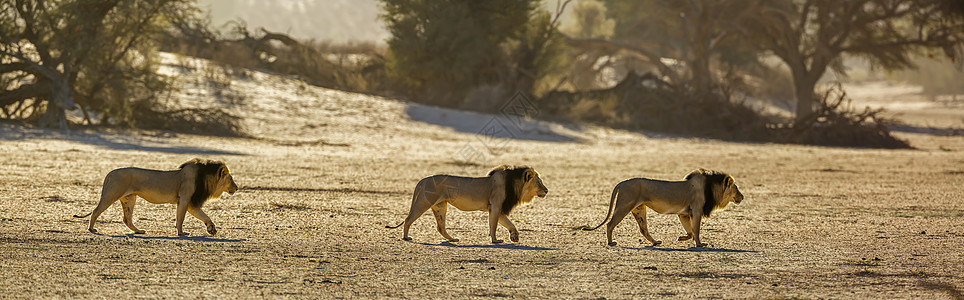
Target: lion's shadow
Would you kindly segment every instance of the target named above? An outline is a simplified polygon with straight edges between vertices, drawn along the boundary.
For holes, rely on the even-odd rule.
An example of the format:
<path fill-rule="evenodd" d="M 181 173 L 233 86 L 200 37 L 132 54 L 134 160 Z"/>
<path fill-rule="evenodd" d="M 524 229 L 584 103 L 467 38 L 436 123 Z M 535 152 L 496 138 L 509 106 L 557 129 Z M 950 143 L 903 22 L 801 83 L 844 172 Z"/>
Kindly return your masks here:
<path fill-rule="evenodd" d="M 134 234 L 118 235 L 107 235 L 95 233 L 95 234 L 109 237 L 114 238 L 127 238 L 147 240 L 162 240 L 179 241 L 212 242 L 225 242 L 234 243 L 246 241 L 246 239 L 236 239 L 218 238 L 211 236 L 207 235 L 193 236 L 147 236 Z"/>
<path fill-rule="evenodd" d="M 733 249 L 721 248 L 700 247 L 680 248 L 665 248 L 650 246 L 646 246 L 644 247 L 621 247 L 626 249 L 641 250 L 653 251 L 670 252 L 705 252 L 728 253 L 757 253 L 760 251 L 752 250 Z"/>
<path fill-rule="evenodd" d="M 496 244 L 482 244 L 464 245 L 455 243 L 447 242 L 448 241 L 437 244 L 427 243 L 420 243 L 412 242 L 414 243 L 429 246 L 436 246 L 456 248 L 479 249 L 508 249 L 519 250 L 536 251 L 540 251 L 559 250 L 555 248 L 540 247 L 523 245 L 519 244 L 510 243 Z"/>

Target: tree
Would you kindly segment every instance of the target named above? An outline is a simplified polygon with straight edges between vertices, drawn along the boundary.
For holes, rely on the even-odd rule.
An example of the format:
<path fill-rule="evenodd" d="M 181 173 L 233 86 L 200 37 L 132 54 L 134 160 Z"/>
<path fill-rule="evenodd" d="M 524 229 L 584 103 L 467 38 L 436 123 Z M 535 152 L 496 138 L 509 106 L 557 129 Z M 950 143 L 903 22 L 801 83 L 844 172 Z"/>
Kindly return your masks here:
<path fill-rule="evenodd" d="M 582 0 L 573 5 L 570 16 L 574 21 L 568 26 L 564 26 L 563 30 L 569 35 L 575 38 L 585 39 L 594 38 L 600 38 L 607 39 L 613 37 L 615 26 L 615 20 L 607 17 L 607 8 L 604 3 L 598 0 Z"/>
<path fill-rule="evenodd" d="M 710 91 L 715 84 L 710 66 L 713 59 L 723 53 L 733 54 L 747 51 L 738 41 L 734 43 L 735 29 L 732 25 L 734 20 L 738 19 L 750 9 L 748 1 L 736 0 L 721 1 L 709 0 L 686 1 L 671 1 L 669 6 L 670 12 L 677 12 L 680 19 L 679 29 L 683 38 L 683 43 L 680 57 L 687 62 L 690 70 L 691 83 L 698 93 L 702 94 Z M 726 58 L 733 58 L 732 55 Z"/>
<path fill-rule="evenodd" d="M 718 62 L 728 65 L 743 65 L 752 62 L 753 51 L 738 39 L 734 22 L 754 4 L 751 0 L 702 0 L 680 1 L 636 0 L 606 0 L 611 15 L 617 22 L 615 34 L 612 40 L 616 46 L 639 53 L 648 58 L 649 62 L 659 67 L 663 73 L 679 83 L 685 83 L 699 94 L 711 91 L 719 81 L 711 70 L 712 62 Z M 684 63 L 686 73 L 674 74 L 674 67 L 664 65 L 661 58 L 670 58 Z"/>
<path fill-rule="evenodd" d="M 779 57 L 789 68 L 793 77 L 796 102 L 796 118 L 798 123 L 812 119 L 816 99 L 814 93 L 815 85 L 828 69 L 841 73 L 845 73 L 841 60 L 844 55 L 853 55 L 867 58 L 877 66 L 887 69 L 901 69 L 914 67 L 911 55 L 917 50 L 929 48 L 941 49 L 951 59 L 961 59 L 964 36 L 964 22 L 958 10 L 947 9 L 956 5 L 953 0 L 849 0 L 845 1 L 829 0 L 760 0 L 740 21 L 739 25 L 744 35 L 751 43 Z"/>
<path fill-rule="evenodd" d="M 191 0 L 156 0 L 134 1 L 107 0 L 0 0 L 0 61 L 0 86 L 4 91 L 0 98 L 0 105 L 9 119 L 28 101 L 32 101 L 33 115 L 42 114 L 39 118 L 40 126 L 66 128 L 65 111 L 79 107 L 83 111 L 86 123 L 91 124 L 91 111 L 101 113 L 101 124 L 108 124 L 112 122 L 132 124 L 131 111 L 134 102 L 152 99 L 157 92 L 165 88 L 165 82 L 154 72 L 156 65 L 156 46 L 152 41 L 152 35 L 164 29 L 164 21 L 193 13 L 195 9 Z M 12 111 L 7 108 L 12 105 L 17 105 Z"/>
<path fill-rule="evenodd" d="M 537 9 L 538 1 L 532 0 L 459 1 L 455 0 L 420 1 L 404 0 L 381 0 L 384 12 L 381 16 L 391 34 L 388 44 L 387 69 L 410 91 L 410 95 L 431 103 L 453 105 L 453 99 L 460 101 L 466 90 L 481 84 L 495 84 L 509 76 L 505 73 L 514 71 L 505 67 L 509 56 L 516 49 L 514 45 L 527 30 L 531 15 Z"/>
<path fill-rule="evenodd" d="M 608 39 L 613 36 L 615 27 L 615 20 L 607 17 L 607 8 L 603 2 L 596 0 L 582 0 L 575 3 L 569 11 L 569 21 L 560 30 L 572 38 L 579 39 Z M 600 70 L 610 65 L 610 59 L 612 53 L 593 48 L 573 48 L 569 71 L 567 75 L 569 83 L 577 90 L 586 90 L 597 89 L 605 86 L 607 82 L 600 80 Z M 606 59 L 603 64 L 599 63 L 601 59 Z"/>

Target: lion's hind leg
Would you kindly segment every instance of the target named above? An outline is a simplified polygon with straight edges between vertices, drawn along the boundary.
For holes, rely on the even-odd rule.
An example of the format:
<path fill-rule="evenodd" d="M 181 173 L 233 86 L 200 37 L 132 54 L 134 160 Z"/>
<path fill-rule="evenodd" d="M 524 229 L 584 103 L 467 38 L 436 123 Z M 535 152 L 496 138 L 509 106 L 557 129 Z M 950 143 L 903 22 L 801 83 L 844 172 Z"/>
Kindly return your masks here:
<path fill-rule="evenodd" d="M 411 226 L 418 218 L 432 207 L 434 203 L 428 199 L 423 198 L 425 195 L 418 195 L 417 193 L 415 201 L 414 199 L 409 215 L 406 218 L 403 225 L 403 240 L 410 241 L 413 239 L 409 234 L 409 230 Z"/>
<path fill-rule="evenodd" d="M 645 238 L 652 243 L 653 246 L 658 246 L 663 242 L 660 240 L 656 240 L 652 238 L 648 230 L 647 222 L 646 217 L 646 211 L 647 207 L 645 205 L 641 205 L 632 210 L 632 212 L 640 228 L 640 231 Z"/>
<path fill-rule="evenodd" d="M 136 202 L 136 195 L 132 194 L 120 198 L 123 210 L 123 220 L 126 226 L 134 232 L 134 234 L 144 234 L 146 231 L 138 229 L 134 226 L 132 218 L 133 212 Z"/>
<path fill-rule="evenodd" d="M 613 241 L 613 231 L 616 226 L 620 223 L 625 216 L 631 212 L 634 208 L 635 201 L 633 201 L 623 194 L 619 194 L 616 201 L 611 220 L 607 224 L 607 242 L 609 246 L 614 246 L 618 244 Z"/>
<path fill-rule="evenodd" d="M 437 230 L 444 238 L 450 242 L 458 242 L 459 238 L 455 238 L 449 235 L 446 230 L 445 219 L 448 204 L 444 201 L 442 201 L 434 205 L 430 208 L 432 209 L 437 222 Z"/>
<path fill-rule="evenodd" d="M 686 241 L 692 239 L 693 237 L 691 222 L 690 217 L 689 215 L 679 215 L 679 219 L 681 223 L 682 227 L 683 227 L 687 234 L 678 238 L 677 241 Z"/>
<path fill-rule="evenodd" d="M 116 193 L 112 193 L 108 194 L 108 191 L 103 191 L 100 200 L 98 204 L 90 215 L 90 219 L 88 229 L 92 233 L 96 233 L 97 231 L 94 227 L 94 225 L 101 214 L 115 202 L 124 195 Z M 105 187 L 109 186 L 105 184 Z"/>

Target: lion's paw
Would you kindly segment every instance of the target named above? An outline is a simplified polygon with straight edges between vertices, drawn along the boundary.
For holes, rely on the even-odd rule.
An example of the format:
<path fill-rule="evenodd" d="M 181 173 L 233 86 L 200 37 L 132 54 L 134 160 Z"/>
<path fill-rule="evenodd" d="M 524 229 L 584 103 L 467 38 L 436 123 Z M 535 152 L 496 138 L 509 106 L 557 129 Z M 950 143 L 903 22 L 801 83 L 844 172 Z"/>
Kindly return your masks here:
<path fill-rule="evenodd" d="M 652 245 L 653 246 L 658 246 L 662 244 L 662 241 L 661 240 L 657 240 L 653 242 Z"/>
<path fill-rule="evenodd" d="M 691 239 L 692 237 L 692 235 L 690 234 L 686 234 L 688 235 L 678 237 L 677 241 L 686 241 Z"/>
<path fill-rule="evenodd" d="M 512 234 L 511 236 L 510 234 L 510 240 L 513 242 L 517 242 L 515 243 L 519 242 L 519 238 L 518 234 Z"/>
<path fill-rule="evenodd" d="M 492 244 L 502 244 L 503 242 L 503 240 L 492 240 L 492 242 L 491 240 Z"/>
<path fill-rule="evenodd" d="M 187 232 L 182 232 L 177 234 L 179 235 L 177 236 L 188 236 L 191 234 Z"/>
<path fill-rule="evenodd" d="M 92 233 L 97 233 L 97 229 L 91 228 L 89 228 L 89 231 Z"/>
<path fill-rule="evenodd" d="M 709 245 L 706 243 L 698 243 L 697 242 L 696 247 L 705 247 Z"/>
<path fill-rule="evenodd" d="M 409 236 L 407 236 L 402 238 L 404 239 L 402 240 L 409 241 L 413 240 L 413 238 Z"/>
<path fill-rule="evenodd" d="M 451 238 L 453 239 L 449 239 L 448 241 L 453 243 L 458 242 L 461 240 L 458 238 Z"/>
<path fill-rule="evenodd" d="M 217 230 L 213 224 L 209 226 L 208 226 L 207 230 L 209 234 L 214 235 L 217 233 Z"/>
<path fill-rule="evenodd" d="M 145 234 L 145 231 L 143 230 L 138 230 L 134 231 L 134 234 Z"/>
<path fill-rule="evenodd" d="M 617 244 L 617 242 L 609 242 L 608 245 L 611 246 L 616 246 Z"/>

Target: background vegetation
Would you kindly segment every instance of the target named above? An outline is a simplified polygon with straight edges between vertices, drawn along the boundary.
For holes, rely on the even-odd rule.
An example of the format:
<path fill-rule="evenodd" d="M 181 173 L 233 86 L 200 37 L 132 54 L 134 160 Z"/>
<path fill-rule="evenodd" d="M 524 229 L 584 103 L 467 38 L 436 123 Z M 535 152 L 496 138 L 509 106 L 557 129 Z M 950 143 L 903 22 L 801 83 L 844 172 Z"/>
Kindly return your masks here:
<path fill-rule="evenodd" d="M 947 0 L 807 0 L 755 1 L 751 0 L 643 1 L 618 0 L 502 1 L 437 1 L 379 0 L 380 17 L 390 36 L 383 47 L 375 43 L 337 44 L 294 38 L 286 33 L 260 28 L 251 30 L 243 20 L 217 28 L 191 0 L 116 1 L 106 0 L 1 0 L 0 7 L 0 86 L 5 90 L 0 98 L 1 118 L 24 120 L 48 127 L 68 128 L 65 110 L 79 109 L 82 113 L 81 125 L 113 125 L 164 128 L 243 135 L 236 118 L 223 112 L 206 110 L 172 110 L 155 104 L 170 87 L 167 78 L 157 74 L 157 51 L 167 51 L 214 60 L 222 67 L 211 73 L 213 85 L 253 68 L 294 76 L 314 85 L 357 92 L 378 94 L 441 106 L 491 112 L 518 90 L 530 96 L 548 113 L 542 117 L 603 124 L 618 127 L 741 140 L 885 147 L 906 147 L 890 135 L 878 111 L 849 111 L 843 90 L 828 93 L 818 89 L 816 84 L 830 72 L 846 76 L 845 58 L 860 57 L 874 68 L 922 85 L 930 96 L 960 93 L 964 9 L 959 1 Z M 794 118 L 766 114 L 746 103 L 785 101 L 795 103 Z M 921 67 L 927 76 L 909 76 L 899 70 Z"/>

